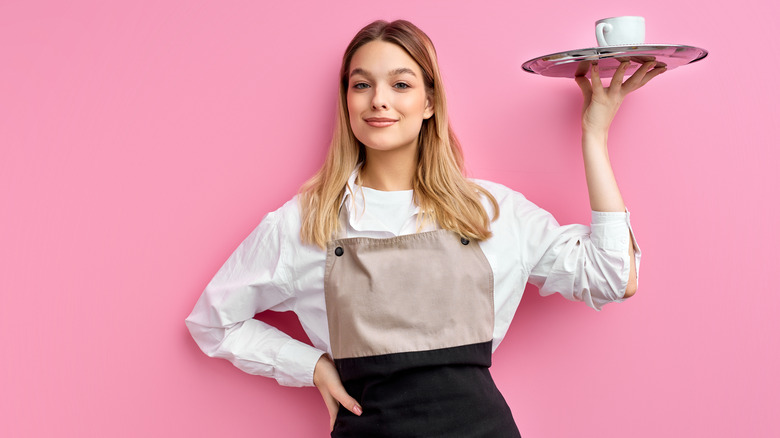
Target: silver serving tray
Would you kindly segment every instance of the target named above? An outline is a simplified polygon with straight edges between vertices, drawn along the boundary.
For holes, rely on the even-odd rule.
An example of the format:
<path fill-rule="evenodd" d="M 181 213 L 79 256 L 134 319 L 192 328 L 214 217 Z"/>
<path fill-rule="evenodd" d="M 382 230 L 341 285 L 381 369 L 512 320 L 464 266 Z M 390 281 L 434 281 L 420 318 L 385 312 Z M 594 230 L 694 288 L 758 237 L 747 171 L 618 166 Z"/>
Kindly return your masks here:
<path fill-rule="evenodd" d="M 705 49 L 683 45 L 622 45 L 590 48 L 560 52 L 535 58 L 525 62 L 522 66 L 525 71 L 545 76 L 570 78 L 583 75 L 590 78 L 589 67 L 592 63 L 597 63 L 599 67 L 599 73 L 602 78 L 610 78 L 622 61 L 631 61 L 626 73 L 626 78 L 638 69 L 646 61 L 656 61 L 656 68 L 665 67 L 669 70 L 701 60 L 709 54 Z"/>

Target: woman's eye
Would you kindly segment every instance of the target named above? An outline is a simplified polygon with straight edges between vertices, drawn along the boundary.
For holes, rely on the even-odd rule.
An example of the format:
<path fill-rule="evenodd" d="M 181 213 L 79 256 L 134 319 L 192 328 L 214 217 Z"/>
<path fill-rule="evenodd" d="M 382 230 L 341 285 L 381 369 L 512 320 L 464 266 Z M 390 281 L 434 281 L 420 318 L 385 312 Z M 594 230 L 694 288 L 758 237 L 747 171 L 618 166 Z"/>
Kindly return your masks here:
<path fill-rule="evenodd" d="M 402 89 L 406 89 L 410 87 L 407 83 L 400 82 L 395 84 L 395 87 Z"/>
<path fill-rule="evenodd" d="M 368 88 L 368 84 L 364 83 L 356 83 L 354 86 L 354 88 L 359 89 L 363 89 Z"/>

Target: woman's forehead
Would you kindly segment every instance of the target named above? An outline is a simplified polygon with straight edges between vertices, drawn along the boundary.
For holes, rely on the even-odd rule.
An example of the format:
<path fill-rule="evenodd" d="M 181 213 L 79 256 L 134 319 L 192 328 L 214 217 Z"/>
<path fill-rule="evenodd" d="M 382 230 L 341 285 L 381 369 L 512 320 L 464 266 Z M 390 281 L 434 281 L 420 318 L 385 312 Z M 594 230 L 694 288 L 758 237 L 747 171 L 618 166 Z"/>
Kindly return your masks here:
<path fill-rule="evenodd" d="M 348 76 L 359 74 L 366 76 L 395 76 L 405 74 L 410 74 L 420 78 L 422 72 L 420 67 L 412 57 L 402 48 L 395 44 L 383 41 L 372 41 L 360 47 L 355 53 L 351 59 L 348 72 Z"/>

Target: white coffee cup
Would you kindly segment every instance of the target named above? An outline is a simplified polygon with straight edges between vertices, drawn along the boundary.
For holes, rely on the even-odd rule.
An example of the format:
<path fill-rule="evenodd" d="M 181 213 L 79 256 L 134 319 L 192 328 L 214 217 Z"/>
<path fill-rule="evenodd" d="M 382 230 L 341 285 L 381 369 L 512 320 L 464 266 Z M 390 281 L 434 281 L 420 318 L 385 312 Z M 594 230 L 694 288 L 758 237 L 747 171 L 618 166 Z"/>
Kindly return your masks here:
<path fill-rule="evenodd" d="M 645 18 L 638 16 L 622 16 L 597 20 L 595 29 L 596 37 L 599 46 L 625 45 L 640 44 L 644 43 L 645 33 Z"/>

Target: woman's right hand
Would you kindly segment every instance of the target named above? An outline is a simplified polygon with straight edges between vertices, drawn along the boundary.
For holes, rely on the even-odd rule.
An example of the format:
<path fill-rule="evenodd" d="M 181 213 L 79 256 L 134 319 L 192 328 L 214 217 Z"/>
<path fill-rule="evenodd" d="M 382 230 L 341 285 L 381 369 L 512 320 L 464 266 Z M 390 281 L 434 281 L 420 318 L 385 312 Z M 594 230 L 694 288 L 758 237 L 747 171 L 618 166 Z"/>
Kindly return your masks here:
<path fill-rule="evenodd" d="M 330 427 L 332 432 L 340 404 L 356 415 L 362 415 L 362 409 L 356 400 L 348 394 L 341 381 L 336 368 L 334 364 L 327 355 L 322 355 L 315 366 L 313 378 L 313 383 L 319 390 L 328 409 L 330 417 Z"/>

